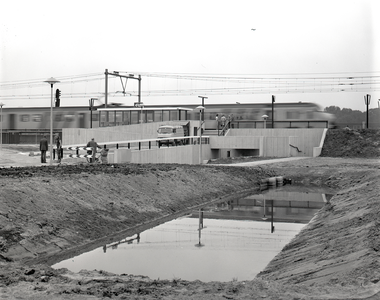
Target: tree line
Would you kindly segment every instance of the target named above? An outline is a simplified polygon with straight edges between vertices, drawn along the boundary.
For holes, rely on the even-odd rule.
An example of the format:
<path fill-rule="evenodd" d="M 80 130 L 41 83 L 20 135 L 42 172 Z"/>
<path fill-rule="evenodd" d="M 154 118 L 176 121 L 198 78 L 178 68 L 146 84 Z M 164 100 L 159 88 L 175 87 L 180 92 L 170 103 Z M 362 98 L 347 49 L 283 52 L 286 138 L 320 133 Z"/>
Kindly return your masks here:
<path fill-rule="evenodd" d="M 354 129 L 366 128 L 367 116 L 367 111 L 363 112 L 358 110 L 354 110 L 347 108 L 341 108 L 337 106 L 329 106 L 324 109 L 325 112 L 330 113 L 335 115 L 336 119 L 336 124 L 338 128 L 343 128 L 347 126 Z M 376 129 L 380 128 L 380 108 L 368 109 L 369 128 Z"/>

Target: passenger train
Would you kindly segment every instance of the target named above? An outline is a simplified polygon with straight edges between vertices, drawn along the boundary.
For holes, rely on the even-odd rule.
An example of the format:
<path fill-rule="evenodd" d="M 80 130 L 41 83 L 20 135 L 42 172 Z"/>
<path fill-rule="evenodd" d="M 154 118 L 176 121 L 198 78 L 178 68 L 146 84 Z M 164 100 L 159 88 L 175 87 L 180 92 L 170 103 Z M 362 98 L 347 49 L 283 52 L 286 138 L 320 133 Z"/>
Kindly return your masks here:
<path fill-rule="evenodd" d="M 269 129 L 271 127 L 272 115 L 272 103 L 237 104 L 206 104 L 202 117 L 196 104 L 176 106 L 172 105 L 147 105 L 139 108 L 131 106 L 114 106 L 110 105 L 106 108 L 102 105 L 91 111 L 88 107 L 54 107 L 52 116 L 54 131 L 60 131 L 64 128 L 90 128 L 136 124 L 141 123 L 156 122 L 176 120 L 197 120 L 202 119 L 205 123 L 205 129 L 211 129 L 216 127 L 216 114 L 220 117 L 223 115 L 238 127 L 251 127 L 256 123 L 262 123 L 264 114 L 268 116 L 266 120 Z M 321 111 L 318 105 L 313 103 L 300 102 L 296 103 L 275 103 L 273 107 L 275 127 L 327 127 L 334 127 L 334 115 Z M 50 127 L 50 107 L 33 107 L 11 108 L 3 107 L 1 118 L 3 119 L 1 123 L 3 132 L 48 132 Z"/>

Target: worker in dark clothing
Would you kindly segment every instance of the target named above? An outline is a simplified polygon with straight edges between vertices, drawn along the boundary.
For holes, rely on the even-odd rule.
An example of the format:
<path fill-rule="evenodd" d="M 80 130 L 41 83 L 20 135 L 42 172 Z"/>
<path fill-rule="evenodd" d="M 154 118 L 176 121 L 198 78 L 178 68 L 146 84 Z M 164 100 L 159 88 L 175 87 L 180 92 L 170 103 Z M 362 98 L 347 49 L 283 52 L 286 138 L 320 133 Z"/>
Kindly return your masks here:
<path fill-rule="evenodd" d="M 41 160 L 41 163 L 46 163 L 46 152 L 48 149 L 48 141 L 45 135 L 44 135 L 42 139 L 40 141 Z"/>
<path fill-rule="evenodd" d="M 59 135 L 58 134 L 55 138 L 55 142 L 57 150 L 57 155 L 58 161 L 60 164 L 62 157 L 63 151 L 62 147 L 62 143 Z"/>
<path fill-rule="evenodd" d="M 94 139 L 93 137 L 90 142 L 89 140 L 88 144 L 87 142 L 87 147 L 91 147 L 92 149 L 92 151 L 87 151 L 88 154 L 92 154 L 92 159 L 91 157 L 90 161 L 92 164 L 95 160 L 95 156 L 97 152 L 97 148 L 101 149 L 101 148 Z"/>

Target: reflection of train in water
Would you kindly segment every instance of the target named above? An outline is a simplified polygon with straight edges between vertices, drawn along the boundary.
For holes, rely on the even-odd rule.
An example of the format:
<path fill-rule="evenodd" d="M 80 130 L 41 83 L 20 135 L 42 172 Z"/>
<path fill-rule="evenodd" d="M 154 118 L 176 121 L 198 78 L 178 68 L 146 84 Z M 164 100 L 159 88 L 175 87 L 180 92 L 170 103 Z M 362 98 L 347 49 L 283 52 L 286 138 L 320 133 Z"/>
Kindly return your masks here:
<path fill-rule="evenodd" d="M 140 108 L 128 106 L 98 106 L 96 110 L 90 111 L 88 107 L 53 107 L 53 123 L 54 131 L 59 131 L 63 128 L 82 128 L 114 126 L 153 122 L 158 122 L 176 120 L 200 120 L 199 112 L 196 108 L 198 104 L 177 106 L 171 105 L 159 106 L 147 105 Z M 267 115 L 267 127 L 271 128 L 272 112 L 272 103 L 262 103 L 242 104 L 205 104 L 204 116 L 202 118 L 205 122 L 205 129 L 211 129 L 216 127 L 215 115 L 230 117 L 233 124 L 239 127 L 254 127 L 254 121 L 261 125 L 263 121 L 262 115 Z M 275 127 L 326 127 L 326 123 L 330 127 L 334 126 L 334 116 L 324 112 L 314 103 L 274 103 L 274 117 Z M 9 108 L 3 107 L 2 114 L 3 121 L 2 126 L 4 132 L 48 132 L 50 127 L 50 107 L 41 107 Z M 313 121 L 313 123 L 303 123 L 299 121 Z M 292 125 L 291 121 L 298 121 Z"/>

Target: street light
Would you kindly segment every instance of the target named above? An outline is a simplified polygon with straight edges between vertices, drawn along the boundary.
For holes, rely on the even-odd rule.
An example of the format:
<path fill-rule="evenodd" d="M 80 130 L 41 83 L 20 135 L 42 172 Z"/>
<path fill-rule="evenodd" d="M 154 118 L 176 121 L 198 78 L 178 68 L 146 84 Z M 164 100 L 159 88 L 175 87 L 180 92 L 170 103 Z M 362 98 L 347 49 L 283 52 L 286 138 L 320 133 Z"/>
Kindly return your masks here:
<path fill-rule="evenodd" d="M 0 153 L 2 150 L 2 127 L 3 119 L 2 108 L 4 105 L 4 103 L 0 103 L 0 118 L 1 120 L 0 129 L 1 127 L 0 132 Z"/>
<path fill-rule="evenodd" d="M 195 108 L 195 109 L 199 110 L 200 114 L 199 125 L 199 135 L 200 139 L 199 146 L 199 163 L 202 164 L 202 112 L 204 111 L 205 107 L 203 106 L 199 106 Z"/>
<path fill-rule="evenodd" d="M 275 95 L 272 95 L 272 128 L 274 128 L 274 109 Z"/>
<path fill-rule="evenodd" d="M 269 116 L 264 114 L 262 117 L 264 120 L 264 129 L 266 129 L 266 121 L 268 117 Z"/>
<path fill-rule="evenodd" d="M 89 101 L 90 117 L 90 128 L 92 128 L 93 112 L 93 110 L 96 110 L 96 108 L 94 108 L 94 101 L 99 99 L 95 98 L 91 98 Z"/>
<path fill-rule="evenodd" d="M 50 165 L 52 165 L 52 161 L 53 143 L 53 86 L 55 83 L 59 83 L 60 82 L 56 79 L 52 77 L 44 81 L 45 82 L 49 83 L 51 87 L 51 96 L 50 115 Z"/>

